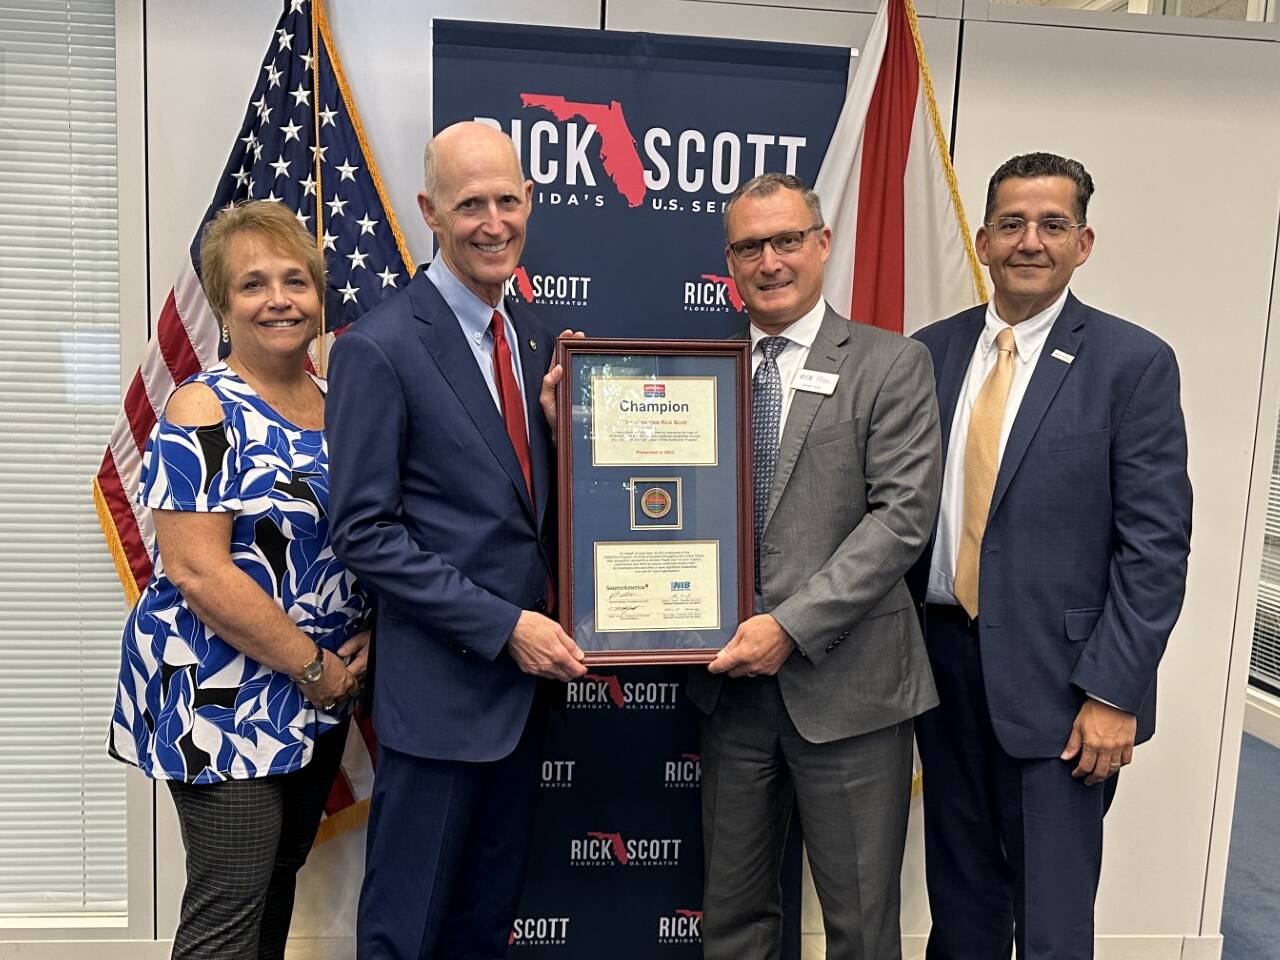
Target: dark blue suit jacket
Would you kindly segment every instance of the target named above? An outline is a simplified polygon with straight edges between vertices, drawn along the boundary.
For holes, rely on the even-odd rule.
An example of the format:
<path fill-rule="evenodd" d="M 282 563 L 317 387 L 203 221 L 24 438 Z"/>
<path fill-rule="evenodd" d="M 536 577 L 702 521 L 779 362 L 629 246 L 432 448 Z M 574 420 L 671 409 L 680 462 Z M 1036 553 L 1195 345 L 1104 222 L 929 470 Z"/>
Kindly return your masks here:
<path fill-rule="evenodd" d="M 549 577 L 555 568 L 554 447 L 538 398 L 555 340 L 519 304 L 508 302 L 520 351 L 536 503 L 532 503 L 504 424 L 455 315 L 421 269 L 404 292 L 373 310 L 337 341 L 331 354 L 326 419 L 331 466 L 330 505 L 334 551 L 378 597 L 373 719 L 380 743 L 407 754 L 445 760 L 488 761 L 506 756 L 520 739 L 534 694 L 535 679 L 520 671 L 505 646 L 522 609 L 544 610 Z"/>
<path fill-rule="evenodd" d="M 999 469 L 980 560 L 979 637 L 988 704 L 995 732 L 1004 751 L 1021 758 L 1057 756 L 1062 749 L 1086 692 L 1138 715 L 1137 742 L 1149 739 L 1154 731 L 1156 670 L 1182 605 L 1190 537 L 1192 494 L 1186 470 L 1187 451 L 1176 360 L 1170 347 L 1149 331 L 1081 303 L 1070 294 L 1044 346 L 1013 425 Z M 915 335 L 932 353 L 938 390 L 944 458 L 951 442 L 950 430 L 961 387 L 986 314 L 983 305 L 931 325 Z M 932 542 L 908 580 L 916 600 L 924 601 Z"/>

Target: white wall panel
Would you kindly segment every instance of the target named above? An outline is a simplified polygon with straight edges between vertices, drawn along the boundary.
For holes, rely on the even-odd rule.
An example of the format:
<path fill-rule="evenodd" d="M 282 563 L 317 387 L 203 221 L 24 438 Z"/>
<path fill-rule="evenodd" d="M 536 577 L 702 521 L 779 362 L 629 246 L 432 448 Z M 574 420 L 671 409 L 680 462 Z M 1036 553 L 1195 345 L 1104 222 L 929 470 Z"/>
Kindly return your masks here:
<path fill-rule="evenodd" d="M 734 3 L 727 0 L 609 0 L 606 25 L 608 29 L 825 45 L 859 48 L 865 41 L 875 17 L 872 13 L 847 12 L 830 10 L 781 8 L 757 3 Z M 949 136 L 950 131 L 957 60 L 959 21 L 921 18 L 920 25 L 943 127 Z"/>
<path fill-rule="evenodd" d="M 1188 599 L 1160 673 L 1157 733 L 1124 774 L 1109 818 L 1098 922 L 1098 934 L 1192 934 L 1200 932 L 1201 911 L 1222 895 L 1204 888 L 1215 802 L 1229 807 L 1234 797 L 1215 794 L 1230 658 L 1280 200 L 1280 115 L 1277 110 L 1280 44 L 994 23 L 969 22 L 964 32 L 956 164 L 966 206 L 978 221 L 987 178 L 999 163 L 1015 153 L 1043 149 L 1077 157 L 1091 170 L 1098 187 L 1089 215 L 1098 235 L 1092 258 L 1078 273 L 1072 287 L 1083 300 L 1155 330 L 1173 345 L 1181 364 L 1196 503 Z M 1239 750 L 1238 728 L 1224 749 Z"/>

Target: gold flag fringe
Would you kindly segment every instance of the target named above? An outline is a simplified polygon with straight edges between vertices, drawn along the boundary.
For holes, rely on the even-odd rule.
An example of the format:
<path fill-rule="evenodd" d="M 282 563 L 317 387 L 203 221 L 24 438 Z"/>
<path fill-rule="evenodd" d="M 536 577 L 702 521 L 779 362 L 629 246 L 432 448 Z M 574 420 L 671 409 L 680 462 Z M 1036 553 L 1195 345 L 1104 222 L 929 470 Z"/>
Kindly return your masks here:
<path fill-rule="evenodd" d="M 140 593 L 136 580 L 121 542 L 117 528 L 96 476 L 92 482 L 92 491 L 97 518 L 128 603 L 131 608 L 138 600 Z"/>
<path fill-rule="evenodd" d="M 988 298 L 983 272 L 975 251 L 944 132 L 942 128 L 931 76 L 919 30 L 919 24 L 913 0 L 903 0 L 917 54 L 924 88 L 928 115 L 948 186 L 970 268 L 975 292 L 979 301 L 985 302 Z"/>

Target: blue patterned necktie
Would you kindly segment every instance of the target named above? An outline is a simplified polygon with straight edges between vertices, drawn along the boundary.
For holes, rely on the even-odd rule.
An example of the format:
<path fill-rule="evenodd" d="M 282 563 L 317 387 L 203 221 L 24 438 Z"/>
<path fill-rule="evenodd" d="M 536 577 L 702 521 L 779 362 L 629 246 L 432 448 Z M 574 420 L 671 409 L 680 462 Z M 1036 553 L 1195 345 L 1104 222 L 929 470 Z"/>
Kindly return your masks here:
<path fill-rule="evenodd" d="M 760 592 L 760 566 L 759 551 L 765 516 L 778 460 L 778 445 L 783 395 L 777 357 L 790 341 L 784 337 L 766 337 L 758 342 L 763 357 L 753 377 L 752 405 L 753 478 L 755 565 L 755 591 Z"/>

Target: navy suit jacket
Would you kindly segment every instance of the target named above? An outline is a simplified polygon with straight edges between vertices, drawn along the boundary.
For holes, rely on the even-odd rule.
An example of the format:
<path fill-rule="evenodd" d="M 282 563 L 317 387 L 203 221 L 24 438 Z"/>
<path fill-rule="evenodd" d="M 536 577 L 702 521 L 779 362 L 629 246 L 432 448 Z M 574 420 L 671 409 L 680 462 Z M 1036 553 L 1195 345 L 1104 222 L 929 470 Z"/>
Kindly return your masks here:
<path fill-rule="evenodd" d="M 373 719 L 380 743 L 407 754 L 445 760 L 488 761 L 510 754 L 523 730 L 534 694 L 535 678 L 521 672 L 505 647 L 522 609 L 544 611 L 549 577 L 555 568 L 554 449 L 537 397 L 556 342 L 524 307 L 508 301 L 521 359 L 535 500 L 531 500 L 502 418 L 454 313 L 421 269 L 405 290 L 366 315 L 336 343 L 331 354 L 326 419 L 330 457 L 330 508 L 334 551 L 378 598 Z"/>
<path fill-rule="evenodd" d="M 1171 348 L 1151 332 L 1085 305 L 1071 294 L 1049 334 L 1012 427 L 999 469 L 982 548 L 979 577 L 979 640 L 990 717 L 1003 750 L 1019 758 L 1056 756 L 1063 748 L 1086 692 L 1138 715 L 1137 742 L 1154 733 L 1156 670 L 1183 601 L 1191 522 L 1192 494 L 1186 470 L 1187 450 L 1176 360 Z M 952 439 L 950 431 L 961 387 L 984 322 L 985 304 L 931 325 L 915 335 L 932 353 L 938 390 L 944 461 Z M 932 542 L 908 580 L 917 602 L 924 602 Z"/>

